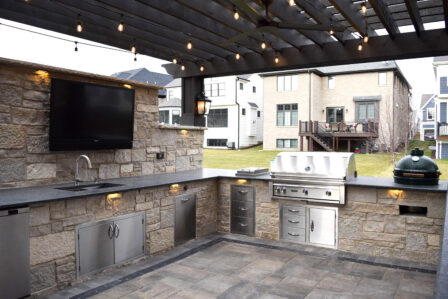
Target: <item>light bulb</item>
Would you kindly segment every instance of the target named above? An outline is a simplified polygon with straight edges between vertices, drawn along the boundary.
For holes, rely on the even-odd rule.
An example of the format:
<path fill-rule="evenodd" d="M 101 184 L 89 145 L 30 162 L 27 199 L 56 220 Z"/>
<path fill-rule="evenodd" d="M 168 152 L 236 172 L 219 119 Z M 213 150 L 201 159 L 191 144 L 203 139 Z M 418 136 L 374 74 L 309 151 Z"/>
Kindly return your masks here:
<path fill-rule="evenodd" d="M 295 1 L 294 0 L 290 0 L 288 1 L 290 6 L 294 6 L 295 5 Z"/>
<path fill-rule="evenodd" d="M 238 20 L 240 16 L 239 15 L 238 11 L 235 9 L 234 10 L 234 19 L 237 20 Z"/>
<path fill-rule="evenodd" d="M 363 46 L 362 43 L 359 43 L 357 49 L 359 50 L 357 51 L 362 51 L 363 50 Z"/>
<path fill-rule="evenodd" d="M 78 21 L 76 28 L 76 29 L 78 32 L 82 32 L 83 28 L 81 22 Z"/>
<path fill-rule="evenodd" d="M 277 65 L 279 62 L 279 58 L 277 55 L 274 60 Z"/>
<path fill-rule="evenodd" d="M 368 43 L 369 39 L 368 35 L 366 33 L 363 38 L 363 42 L 366 43 Z"/>
<path fill-rule="evenodd" d="M 187 45 L 187 49 L 191 50 L 193 46 L 191 42 L 192 41 L 188 41 Z"/>
<path fill-rule="evenodd" d="M 261 46 L 262 49 L 265 49 L 266 47 L 266 42 L 264 41 L 262 41 Z"/>
<path fill-rule="evenodd" d="M 184 71 L 185 71 L 186 68 L 184 64 L 181 65 L 181 70 Z"/>
<path fill-rule="evenodd" d="M 134 43 L 131 47 L 131 51 L 132 53 L 136 53 L 136 47 Z"/>
<path fill-rule="evenodd" d="M 365 3 L 364 2 L 361 6 L 361 10 L 362 14 L 366 14 L 367 10 L 367 7 Z"/>
<path fill-rule="evenodd" d="M 123 22 L 120 22 L 120 23 L 117 28 L 119 32 L 123 32 L 124 28 L 124 26 Z"/>
<path fill-rule="evenodd" d="M 178 62 L 176 58 L 175 59 L 174 57 L 172 62 L 175 64 L 177 64 L 177 62 Z"/>
<path fill-rule="evenodd" d="M 200 71 L 203 72 L 205 68 L 204 67 L 202 64 L 200 67 Z"/>
<path fill-rule="evenodd" d="M 334 33 L 334 31 L 331 27 L 328 33 L 331 35 L 335 34 Z"/>
<path fill-rule="evenodd" d="M 240 55 L 238 51 L 235 55 L 236 60 L 239 60 L 241 56 Z"/>

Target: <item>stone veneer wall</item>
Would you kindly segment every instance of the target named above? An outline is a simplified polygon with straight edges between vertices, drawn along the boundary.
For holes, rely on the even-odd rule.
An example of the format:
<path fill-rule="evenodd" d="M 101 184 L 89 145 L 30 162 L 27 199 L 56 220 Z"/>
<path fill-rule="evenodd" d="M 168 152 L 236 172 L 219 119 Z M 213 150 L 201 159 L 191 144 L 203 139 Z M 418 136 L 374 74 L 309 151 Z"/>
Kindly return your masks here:
<path fill-rule="evenodd" d="M 189 130 L 183 133 L 180 129 L 174 130 L 160 128 L 158 121 L 157 88 L 151 85 L 136 83 L 133 86 L 135 90 L 134 137 L 133 148 L 126 150 L 112 150 L 49 152 L 49 118 L 51 78 L 56 78 L 122 87 L 125 81 L 89 74 L 50 68 L 49 75 L 35 75 L 36 68 L 46 70 L 45 66 L 30 66 L 22 62 L 4 64 L 0 60 L 0 188 L 20 187 L 74 181 L 74 161 L 79 154 L 88 154 L 94 168 L 87 170 L 85 162 L 80 162 L 80 175 L 83 180 L 103 179 L 169 172 L 201 168 L 202 164 L 202 150 L 203 130 Z M 165 158 L 160 160 L 155 158 L 157 152 L 165 152 Z"/>
<path fill-rule="evenodd" d="M 446 193 L 437 193 L 410 191 L 404 191 L 402 200 L 396 199 L 394 194 L 388 194 L 388 189 L 383 189 L 352 187 L 347 187 L 347 203 L 344 207 L 339 209 L 339 249 L 346 251 L 367 255 L 401 259 L 431 264 L 437 264 L 439 259 L 441 236 L 443 229 L 446 201 Z M 400 205 L 427 207 L 427 217 L 419 216 L 400 215 L 399 210 Z"/>
<path fill-rule="evenodd" d="M 404 192 L 401 200 L 395 199 L 393 195 L 388 195 L 388 189 L 382 189 L 358 187 L 347 187 L 347 203 L 343 206 L 339 206 L 338 229 L 338 249 L 344 251 L 365 255 L 399 259 L 430 264 L 437 264 L 439 257 L 441 237 L 444 222 L 446 193 L 433 193 L 412 191 Z M 279 240 L 279 203 L 294 203 L 298 204 L 302 202 L 283 200 L 271 200 L 267 181 L 248 180 L 247 185 L 256 186 L 256 198 L 255 233 L 257 238 Z M 230 184 L 237 184 L 236 180 L 219 179 L 218 227 L 218 231 L 225 232 L 230 232 Z M 427 207 L 427 217 L 419 216 L 400 215 L 399 209 L 400 205 Z M 309 205 L 319 205 L 314 202 Z M 318 204 L 322 207 L 327 204 Z"/>
<path fill-rule="evenodd" d="M 277 240 L 279 239 L 279 202 L 271 199 L 268 183 L 269 182 L 257 180 L 249 180 L 243 185 L 254 186 L 255 188 L 255 214 L 256 212 L 255 221 L 255 234 L 256 238 L 264 239 Z M 230 186 L 237 183 L 237 179 L 220 179 L 219 184 L 218 219 L 218 231 L 223 232 L 230 232 Z"/>
<path fill-rule="evenodd" d="M 32 294 L 39 296 L 47 294 L 56 289 L 66 287 L 76 282 L 75 239 L 75 229 L 76 225 L 140 211 L 146 211 L 146 254 L 151 255 L 168 250 L 174 247 L 174 197 L 186 193 L 196 193 L 196 226 L 197 238 L 217 231 L 217 207 L 218 191 L 216 180 L 206 180 L 181 185 L 176 191 L 171 191 L 168 186 L 124 192 L 121 199 L 111 203 L 106 200 L 106 195 L 95 196 L 58 201 L 42 204 L 33 204 L 30 208 L 30 254 Z M 188 185 L 188 190 L 184 192 L 183 185 Z"/>

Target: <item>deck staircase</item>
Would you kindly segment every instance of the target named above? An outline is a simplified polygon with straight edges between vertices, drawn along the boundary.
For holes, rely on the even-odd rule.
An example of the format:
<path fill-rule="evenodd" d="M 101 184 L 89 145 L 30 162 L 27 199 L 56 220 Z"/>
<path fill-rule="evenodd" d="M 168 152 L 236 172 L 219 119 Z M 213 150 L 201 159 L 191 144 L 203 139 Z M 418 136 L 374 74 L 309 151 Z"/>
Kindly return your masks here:
<path fill-rule="evenodd" d="M 332 152 L 333 150 L 333 148 L 331 142 L 327 139 L 329 138 L 325 138 L 316 134 L 312 134 L 311 137 L 311 138 L 321 146 L 328 152 Z"/>

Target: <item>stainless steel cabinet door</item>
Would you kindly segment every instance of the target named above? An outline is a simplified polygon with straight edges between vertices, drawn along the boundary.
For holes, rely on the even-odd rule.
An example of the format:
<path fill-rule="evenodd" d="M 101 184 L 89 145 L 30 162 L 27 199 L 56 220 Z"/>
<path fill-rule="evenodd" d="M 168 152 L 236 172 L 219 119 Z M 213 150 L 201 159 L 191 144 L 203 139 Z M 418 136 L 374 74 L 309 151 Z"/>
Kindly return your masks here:
<path fill-rule="evenodd" d="M 78 270 L 80 275 L 82 275 L 108 266 L 114 264 L 114 247 L 113 224 L 112 220 L 107 222 L 102 222 L 90 225 L 90 226 L 79 228 L 78 233 L 78 253 L 79 261 Z"/>
<path fill-rule="evenodd" d="M 115 263 L 119 263 L 142 255 L 144 254 L 144 222 L 143 215 L 139 214 L 140 215 L 134 215 L 130 217 L 114 221 L 115 252 Z"/>
<path fill-rule="evenodd" d="M 175 244 L 176 246 L 183 243 L 196 237 L 196 199 L 195 194 L 187 194 L 175 197 Z"/>
<path fill-rule="evenodd" d="M 336 246 L 336 211 L 333 209 L 318 208 L 310 207 L 309 210 L 309 242 L 314 244 L 330 246 Z"/>
<path fill-rule="evenodd" d="M 10 215 L 5 211 L 5 216 L 2 215 L 0 210 L 0 298 L 11 299 L 26 296 L 30 294 L 30 271 L 29 248 L 29 229 L 28 212 Z"/>

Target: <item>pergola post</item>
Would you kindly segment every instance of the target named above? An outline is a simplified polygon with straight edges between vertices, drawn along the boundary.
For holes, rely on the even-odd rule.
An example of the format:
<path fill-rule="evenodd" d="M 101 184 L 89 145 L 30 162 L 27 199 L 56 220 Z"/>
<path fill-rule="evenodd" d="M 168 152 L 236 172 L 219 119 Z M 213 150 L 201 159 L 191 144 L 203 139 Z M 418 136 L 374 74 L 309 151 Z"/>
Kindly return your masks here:
<path fill-rule="evenodd" d="M 188 77 L 186 78 L 182 78 L 182 115 L 180 121 L 180 125 L 193 126 L 205 126 L 205 116 L 196 114 L 195 104 L 195 100 L 198 95 L 204 90 L 203 86 L 204 78 L 202 77 Z"/>

